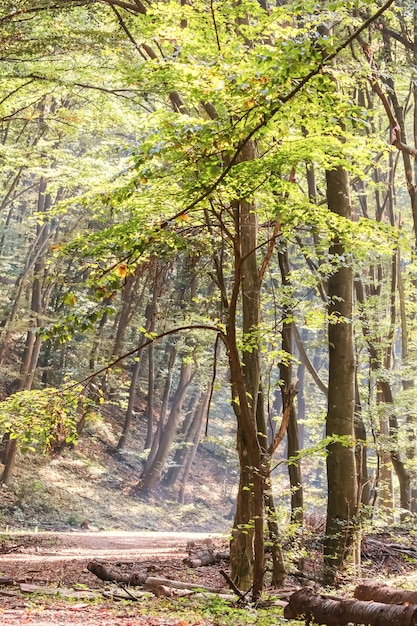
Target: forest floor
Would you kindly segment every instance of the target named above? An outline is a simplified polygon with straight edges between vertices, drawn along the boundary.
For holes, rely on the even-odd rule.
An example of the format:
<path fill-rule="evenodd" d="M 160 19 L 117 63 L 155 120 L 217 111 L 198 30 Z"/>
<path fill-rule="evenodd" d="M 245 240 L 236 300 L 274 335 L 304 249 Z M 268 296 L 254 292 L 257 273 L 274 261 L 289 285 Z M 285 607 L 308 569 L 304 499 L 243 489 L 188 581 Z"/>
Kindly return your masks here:
<path fill-rule="evenodd" d="M 229 568 L 226 560 L 213 565 L 191 568 L 183 563 L 189 541 L 199 546 L 209 545 L 215 549 L 224 550 L 227 546 L 227 538 L 218 534 L 184 532 L 124 531 L 100 531 L 87 529 L 70 532 L 8 532 L 0 535 L 0 623 L 5 626 L 17 626 L 23 624 L 42 626 L 92 625 L 97 626 L 238 626 L 247 625 L 268 626 L 272 624 L 302 624 L 296 621 L 285 621 L 282 617 L 282 608 L 273 606 L 263 611 L 248 608 L 228 610 L 215 594 L 196 599 L 191 595 L 180 597 L 174 590 L 173 597 L 156 597 L 150 592 L 141 592 L 139 598 L 120 599 L 120 595 L 126 596 L 124 586 L 102 581 L 88 570 L 87 565 L 93 560 L 98 561 L 114 571 L 129 573 L 136 571 L 146 572 L 152 576 L 183 582 L 193 587 L 206 586 L 231 594 L 219 570 Z M 361 576 L 413 590 L 417 587 L 416 545 L 410 533 L 397 529 L 396 534 L 384 533 L 367 537 L 362 544 L 363 571 Z M 348 596 L 358 581 L 358 572 L 351 572 L 342 582 L 336 594 Z M 315 559 L 315 543 L 308 543 L 309 558 L 303 561 L 307 578 Z M 313 581 L 289 576 L 288 592 Z M 128 592 L 137 595 L 137 587 L 130 587 Z M 274 597 L 274 590 L 270 590 L 270 598 Z"/>
<path fill-rule="evenodd" d="M 159 601 L 157 610 L 151 593 L 139 602 L 106 599 L 101 592 L 121 591 L 113 584 L 105 583 L 88 571 L 87 564 L 92 560 L 98 560 L 116 568 L 148 570 L 155 576 L 191 581 L 193 585 L 204 584 L 221 589 L 225 583 L 218 570 L 222 566 L 204 567 L 191 571 L 182 564 L 182 559 L 187 556 L 186 545 L 188 541 L 198 541 L 208 537 L 207 533 L 191 533 L 103 531 L 85 531 L 70 532 L 21 532 L 2 535 L 0 543 L 0 575 L 12 578 L 12 582 L 0 588 L 0 623 L 6 625 L 34 624 L 48 626 L 92 624 L 103 626 L 117 625 L 124 626 L 187 626 L 193 624 L 209 624 L 197 616 L 190 623 L 189 618 L 193 613 L 187 608 L 187 618 L 172 616 L 175 612 L 169 603 Z M 221 538 L 216 537 L 215 541 L 222 543 Z"/>
<path fill-rule="evenodd" d="M 206 567 L 191 568 L 182 562 L 187 552 L 187 542 L 210 538 L 215 549 L 226 549 L 232 522 L 232 503 L 237 480 L 232 467 L 211 442 L 200 447 L 183 505 L 178 503 L 177 488 L 157 490 L 148 500 L 140 496 L 141 455 L 136 448 L 141 433 L 132 432 L 129 447 L 122 453 L 116 452 L 118 420 L 109 419 L 89 427 L 76 447 L 55 458 L 19 457 L 14 478 L 10 486 L 0 488 L 0 624 L 7 626 L 30 624 L 41 626 L 114 626 L 268 626 L 272 624 L 302 624 L 283 620 L 281 606 L 266 609 L 236 608 L 214 594 L 197 599 L 191 596 L 156 597 L 149 591 L 138 600 L 114 598 L 124 592 L 116 584 L 101 581 L 86 568 L 89 561 L 96 560 L 127 573 L 140 569 L 154 576 L 210 587 L 231 594 L 219 570 L 229 571 L 227 561 Z M 337 593 L 349 595 L 359 578 L 374 578 L 400 587 L 417 588 L 417 531 L 412 525 L 408 529 L 392 527 L 387 523 L 384 531 L 367 535 L 362 542 L 362 571 L 350 571 L 341 581 Z M 310 517 L 301 536 L 286 537 L 284 548 L 289 570 L 287 593 L 306 584 L 318 586 L 324 529 L 322 516 Z M 8 585 L 1 577 L 10 577 Z"/>
<path fill-rule="evenodd" d="M 87 563 L 94 558 L 127 568 L 142 567 L 162 577 L 181 579 L 186 576 L 193 581 L 222 587 L 225 581 L 218 572 L 220 565 L 193 572 L 183 565 L 187 542 L 217 533 L 226 537 L 231 527 L 231 511 L 236 480 L 215 445 L 200 446 L 183 504 L 178 504 L 178 486 L 157 489 L 149 499 L 140 496 L 140 475 L 144 464 L 138 443 L 143 439 L 139 422 L 133 426 L 126 449 L 122 453 L 116 450 L 121 417 L 112 408 L 112 413 L 86 429 L 76 447 L 54 458 L 19 455 L 14 477 L 9 487 L 0 486 L 0 575 L 12 577 L 15 585 L 0 586 L 0 625 L 36 624 L 48 626 L 63 624 L 109 626 L 115 624 L 122 626 L 185 626 L 191 624 L 212 624 L 187 606 L 187 617 L 181 618 L 181 608 L 174 611 L 169 601 L 148 597 L 139 602 L 110 600 L 101 594 L 112 586 L 100 580 L 87 570 Z M 30 584 L 43 588 L 35 592 L 21 591 L 20 584 Z M 77 590 L 78 597 L 66 597 L 64 589 Z M 47 588 L 61 590 L 60 596 L 49 594 Z M 223 545 L 228 539 L 218 539 Z"/>

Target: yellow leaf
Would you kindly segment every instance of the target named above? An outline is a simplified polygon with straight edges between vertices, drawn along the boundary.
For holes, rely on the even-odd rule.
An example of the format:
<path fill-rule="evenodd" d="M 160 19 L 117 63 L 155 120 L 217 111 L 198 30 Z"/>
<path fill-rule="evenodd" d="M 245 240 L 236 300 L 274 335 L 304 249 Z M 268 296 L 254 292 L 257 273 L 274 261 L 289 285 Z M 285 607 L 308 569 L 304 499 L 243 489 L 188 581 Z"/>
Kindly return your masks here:
<path fill-rule="evenodd" d="M 120 264 L 114 270 L 117 275 L 122 278 L 127 277 L 125 276 L 129 273 L 129 269 L 127 264 Z"/>

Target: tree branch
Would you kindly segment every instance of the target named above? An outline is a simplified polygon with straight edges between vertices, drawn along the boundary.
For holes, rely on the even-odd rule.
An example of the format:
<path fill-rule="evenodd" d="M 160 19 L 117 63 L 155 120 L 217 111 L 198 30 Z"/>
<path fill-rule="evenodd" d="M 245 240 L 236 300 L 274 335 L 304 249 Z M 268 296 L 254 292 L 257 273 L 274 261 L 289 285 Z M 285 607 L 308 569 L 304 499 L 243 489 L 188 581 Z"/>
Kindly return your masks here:
<path fill-rule="evenodd" d="M 294 399 L 297 394 L 297 385 L 298 381 L 294 381 L 284 395 L 286 399 L 286 403 L 284 407 L 281 423 L 278 432 L 276 433 L 272 442 L 268 448 L 267 453 L 270 458 L 273 455 L 284 436 L 287 429 L 290 418 L 292 408 Z"/>
<path fill-rule="evenodd" d="M 199 325 L 191 325 L 174 328 L 153 337 L 136 348 L 118 357 L 99 370 L 94 372 L 82 380 L 68 386 L 68 390 L 79 385 L 86 385 L 97 376 L 109 370 L 127 358 L 136 354 L 144 349 L 152 343 L 167 336 L 169 336 L 183 331 L 192 330 L 210 330 L 216 332 L 219 336 L 223 337 L 224 335 L 223 331 L 218 327 L 205 324 Z"/>
<path fill-rule="evenodd" d="M 391 144 L 396 147 L 400 151 L 405 153 L 417 160 L 417 149 L 402 142 L 401 131 L 401 126 L 399 122 L 396 118 L 386 95 L 382 89 L 377 79 L 376 69 L 372 65 L 372 56 L 368 44 L 362 38 L 358 37 L 358 41 L 366 57 L 371 68 L 372 78 L 367 80 L 370 81 L 372 90 L 378 97 L 385 111 L 391 126 Z"/>
<path fill-rule="evenodd" d="M 386 34 L 401 43 L 408 49 L 412 51 L 415 51 L 415 45 L 409 40 L 400 34 L 393 30 L 388 28 L 383 24 L 381 24 L 380 29 Z"/>
<path fill-rule="evenodd" d="M 112 7 L 116 6 L 122 8 L 123 8 L 136 14 L 141 14 L 145 15 L 147 11 L 144 5 L 138 0 L 133 3 L 122 0 L 97 0 L 100 2 L 108 5 Z"/>
<path fill-rule="evenodd" d="M 314 381 L 322 393 L 327 397 L 328 395 L 328 389 L 319 376 L 316 370 L 312 364 L 304 348 L 304 345 L 299 333 L 298 329 L 294 323 L 293 325 L 294 337 L 299 354 L 301 360 L 312 377 Z"/>
<path fill-rule="evenodd" d="M 309 81 L 321 72 L 323 67 L 329 65 L 331 61 L 335 59 L 341 51 L 347 47 L 371 24 L 375 21 L 393 4 L 395 0 L 388 0 L 376 13 L 369 18 L 352 34 L 343 42 L 338 46 L 334 52 L 322 58 L 321 62 L 312 70 L 291 90 L 286 95 L 278 96 L 279 105 L 272 108 L 270 112 L 264 115 L 259 123 L 238 143 L 234 153 L 229 162 L 217 179 L 203 192 L 194 200 L 187 205 L 183 212 L 190 211 L 208 197 L 223 181 L 228 175 L 231 170 L 236 164 L 239 156 L 243 149 L 254 136 L 271 121 L 280 110 L 281 106 L 294 98 Z"/>

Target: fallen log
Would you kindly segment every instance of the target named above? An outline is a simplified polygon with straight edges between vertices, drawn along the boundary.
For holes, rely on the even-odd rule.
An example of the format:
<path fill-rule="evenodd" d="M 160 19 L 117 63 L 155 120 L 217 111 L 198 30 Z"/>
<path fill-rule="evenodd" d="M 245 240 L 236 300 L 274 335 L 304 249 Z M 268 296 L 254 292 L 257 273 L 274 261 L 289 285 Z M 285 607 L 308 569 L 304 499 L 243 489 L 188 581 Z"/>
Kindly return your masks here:
<path fill-rule="evenodd" d="M 0 589 L 0 596 L 9 596 L 11 597 L 19 595 L 17 592 L 8 590 Z"/>
<path fill-rule="evenodd" d="M 195 597 L 199 593 L 191 589 L 179 589 L 175 588 L 165 585 L 159 585 L 159 586 L 152 588 L 152 594 L 156 597 L 187 597 L 191 596 Z"/>
<path fill-rule="evenodd" d="M 354 592 L 354 598 L 364 601 L 371 601 L 382 602 L 388 604 L 405 604 L 405 603 L 417 605 L 417 592 L 409 590 L 397 589 L 381 583 L 375 580 L 367 580 L 369 581 L 364 581 L 357 585 Z"/>
<path fill-rule="evenodd" d="M 8 576 L 0 576 L 0 585 L 14 585 L 14 579 Z"/>
<path fill-rule="evenodd" d="M 51 587 L 25 583 L 21 583 L 19 586 L 21 592 L 25 593 L 47 595 L 58 595 L 62 597 L 83 599 L 88 598 L 94 599 L 102 597 L 100 592 L 89 590 L 76 590 L 58 587 Z"/>
<path fill-rule="evenodd" d="M 101 580 L 108 582 L 115 582 L 134 586 L 137 585 L 142 585 L 148 577 L 147 573 L 137 571 L 125 574 L 109 568 L 100 562 L 93 560 L 87 564 L 87 569 Z"/>
<path fill-rule="evenodd" d="M 395 543 L 385 543 L 371 537 L 367 537 L 364 542 L 364 548 L 374 548 L 378 549 L 382 553 L 388 555 L 396 555 L 403 554 L 407 556 L 415 558 L 417 555 L 417 549 L 413 546 Z"/>
<path fill-rule="evenodd" d="M 153 598 L 153 594 L 151 592 L 139 591 L 135 591 L 133 594 L 130 590 L 128 591 L 125 589 L 121 588 L 116 590 L 103 590 L 100 594 L 104 597 L 117 600 L 131 600 L 136 601 Z"/>
<path fill-rule="evenodd" d="M 159 587 L 166 587 L 193 592 L 197 590 L 208 593 L 219 594 L 220 588 L 208 587 L 203 584 L 180 581 L 158 577 L 150 576 L 145 572 L 136 571 L 129 573 L 122 573 L 103 564 L 95 560 L 88 563 L 87 568 L 88 570 L 102 580 L 108 582 L 113 582 L 125 585 L 136 586 L 142 585 L 147 590 L 153 590 Z"/>
<path fill-rule="evenodd" d="M 312 619 L 317 624 L 328 626 L 345 626 L 351 622 L 355 624 L 365 624 L 369 626 L 417 626 L 417 605 L 392 605 L 376 602 L 368 602 L 355 599 L 337 600 L 328 599 L 316 593 L 310 587 L 304 587 L 292 594 L 288 604 L 284 610 L 284 617 L 288 619 L 305 618 L 308 624 Z"/>
<path fill-rule="evenodd" d="M 202 584 L 180 581 L 169 579 L 157 577 L 148 576 L 144 582 L 144 588 L 149 590 L 157 587 L 162 586 L 170 587 L 176 589 L 190 590 L 192 591 L 199 590 L 207 592 L 216 594 L 220 592 L 220 588 L 209 587 Z"/>

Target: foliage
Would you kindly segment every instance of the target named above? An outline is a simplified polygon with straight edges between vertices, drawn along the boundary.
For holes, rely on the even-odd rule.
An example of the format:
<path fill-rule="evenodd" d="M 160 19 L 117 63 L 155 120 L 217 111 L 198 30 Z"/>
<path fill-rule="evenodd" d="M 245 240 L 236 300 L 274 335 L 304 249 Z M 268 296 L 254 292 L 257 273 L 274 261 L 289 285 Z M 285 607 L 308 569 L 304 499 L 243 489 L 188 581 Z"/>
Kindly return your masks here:
<path fill-rule="evenodd" d="M 10 396 L 0 403 L 0 428 L 9 435 L 10 439 L 17 439 L 20 450 L 23 454 L 40 450 L 45 454 L 52 452 L 64 444 L 75 444 L 78 438 L 77 425 L 80 417 L 80 413 L 87 410 L 86 400 L 82 397 L 82 388 L 78 386 L 69 387 L 65 389 L 57 389 L 52 387 L 42 390 L 21 391 Z"/>

